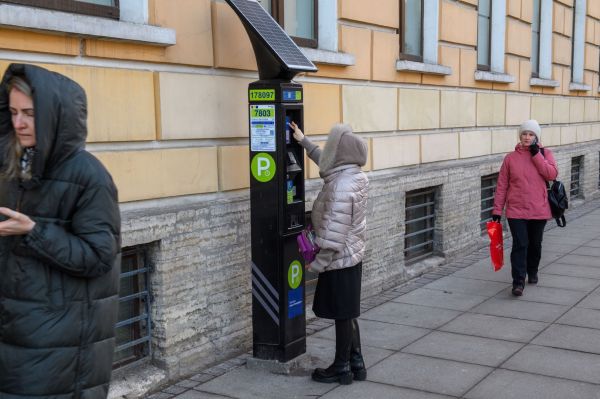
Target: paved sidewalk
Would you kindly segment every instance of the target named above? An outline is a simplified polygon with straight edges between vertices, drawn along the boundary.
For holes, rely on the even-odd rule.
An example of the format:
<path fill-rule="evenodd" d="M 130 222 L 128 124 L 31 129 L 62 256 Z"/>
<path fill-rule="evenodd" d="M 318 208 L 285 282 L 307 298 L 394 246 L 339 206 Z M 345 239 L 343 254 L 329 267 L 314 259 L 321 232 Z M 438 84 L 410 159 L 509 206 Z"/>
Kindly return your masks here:
<path fill-rule="evenodd" d="M 153 399 L 280 398 L 321 398 L 326 399 L 377 398 L 436 399 L 449 398 L 485 399 L 600 399 L 600 200 L 595 200 L 568 213 L 568 227 L 560 229 L 551 221 L 545 234 L 538 286 L 527 285 L 523 297 L 511 297 L 509 247 L 505 255 L 506 266 L 494 274 L 485 248 L 398 287 L 363 301 L 360 322 L 363 350 L 368 369 L 367 381 L 344 386 L 312 382 L 309 367 L 288 377 L 245 368 L 246 355 L 231 360 L 149 396 Z M 327 366 L 334 357 L 334 332 L 331 323 L 318 320 L 310 324 L 307 349 L 312 366 Z"/>

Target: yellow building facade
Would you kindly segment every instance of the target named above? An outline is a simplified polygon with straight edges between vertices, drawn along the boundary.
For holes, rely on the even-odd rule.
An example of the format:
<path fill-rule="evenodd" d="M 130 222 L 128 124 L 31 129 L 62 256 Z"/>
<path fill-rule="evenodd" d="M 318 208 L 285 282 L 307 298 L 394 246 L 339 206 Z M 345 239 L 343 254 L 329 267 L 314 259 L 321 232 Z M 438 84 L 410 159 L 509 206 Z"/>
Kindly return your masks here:
<path fill-rule="evenodd" d="M 373 200 L 370 205 L 365 295 L 386 289 L 481 244 L 481 179 L 498 171 L 503 156 L 517 144 L 517 126 L 526 119 L 537 119 L 543 128 L 542 143 L 556 152 L 562 181 L 579 189 L 571 200 L 575 205 L 598 195 L 600 136 L 600 0 L 419 0 L 420 23 L 410 20 L 409 0 L 310 0 L 316 13 L 314 46 L 301 48 L 320 70 L 295 77 L 304 87 L 305 133 L 321 144 L 335 122 L 349 123 L 370 145 L 366 168 L 373 183 Z M 249 231 L 248 84 L 258 79 L 253 51 L 243 26 L 225 0 L 120 0 L 118 18 L 97 13 L 40 8 L 35 1 L 0 1 L 0 73 L 12 62 L 33 63 L 72 77 L 86 89 L 89 104 L 88 149 L 106 165 L 118 186 L 123 218 L 124 247 L 147 246 L 145 260 L 150 266 L 145 283 L 151 294 L 152 329 L 148 348 L 134 357 L 157 376 L 154 383 L 181 376 L 248 349 L 251 341 Z M 437 187 L 432 256 L 418 262 L 406 262 L 406 192 Z M 317 166 L 306 161 L 308 207 L 319 186 Z M 577 161 L 577 180 L 572 176 Z"/>

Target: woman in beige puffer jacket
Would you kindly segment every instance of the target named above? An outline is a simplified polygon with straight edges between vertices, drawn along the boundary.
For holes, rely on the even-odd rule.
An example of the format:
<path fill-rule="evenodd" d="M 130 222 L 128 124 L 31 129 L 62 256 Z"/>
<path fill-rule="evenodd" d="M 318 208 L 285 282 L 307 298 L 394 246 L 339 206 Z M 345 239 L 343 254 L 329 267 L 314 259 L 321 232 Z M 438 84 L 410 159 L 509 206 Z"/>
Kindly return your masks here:
<path fill-rule="evenodd" d="M 367 161 L 367 146 L 364 140 L 353 133 L 349 125 L 337 124 L 331 130 L 323 151 L 304 136 L 294 121 L 290 125 L 294 131 L 294 138 L 306 149 L 308 157 L 318 165 L 324 184 L 313 205 L 311 219 L 317 237 L 316 241 L 321 249 L 316 258 L 308 267 L 319 274 L 313 305 L 313 312 L 320 318 L 335 319 L 336 339 L 336 353 L 334 363 L 326 369 L 317 368 L 312 375 L 313 380 L 320 382 L 338 382 L 349 385 L 353 380 L 366 380 L 366 370 L 360 348 L 360 338 L 357 319 L 360 314 L 360 300 L 362 265 L 365 248 L 365 241 L 368 179 L 361 169 Z"/>

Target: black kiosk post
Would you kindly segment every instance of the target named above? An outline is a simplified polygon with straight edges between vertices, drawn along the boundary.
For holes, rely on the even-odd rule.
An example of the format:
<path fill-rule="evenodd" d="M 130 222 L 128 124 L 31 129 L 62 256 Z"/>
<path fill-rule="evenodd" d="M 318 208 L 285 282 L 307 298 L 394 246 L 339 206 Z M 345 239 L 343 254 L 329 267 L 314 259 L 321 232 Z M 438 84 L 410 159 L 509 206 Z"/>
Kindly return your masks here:
<path fill-rule="evenodd" d="M 290 38 L 256 0 L 226 0 L 240 18 L 250 38 L 256 58 L 260 80 L 249 84 L 251 227 L 253 318 L 253 354 L 255 358 L 286 362 L 306 352 L 306 332 L 304 274 L 304 263 L 298 252 L 296 237 L 305 226 L 304 187 L 304 155 L 302 147 L 293 139 L 288 123 L 293 120 L 303 129 L 303 92 L 301 84 L 293 82 L 292 78 L 299 72 L 317 70 Z"/>

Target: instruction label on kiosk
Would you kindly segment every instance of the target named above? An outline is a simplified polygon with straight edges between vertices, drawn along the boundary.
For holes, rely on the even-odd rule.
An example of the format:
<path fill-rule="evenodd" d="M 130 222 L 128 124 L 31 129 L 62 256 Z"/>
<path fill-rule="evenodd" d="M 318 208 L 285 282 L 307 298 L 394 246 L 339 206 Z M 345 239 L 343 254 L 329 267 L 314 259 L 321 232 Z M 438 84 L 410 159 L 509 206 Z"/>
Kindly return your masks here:
<path fill-rule="evenodd" d="M 275 152 L 276 148 L 275 117 L 275 105 L 250 105 L 250 123 L 251 145 L 251 151 L 258 152 L 258 151 Z"/>

